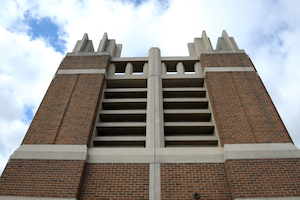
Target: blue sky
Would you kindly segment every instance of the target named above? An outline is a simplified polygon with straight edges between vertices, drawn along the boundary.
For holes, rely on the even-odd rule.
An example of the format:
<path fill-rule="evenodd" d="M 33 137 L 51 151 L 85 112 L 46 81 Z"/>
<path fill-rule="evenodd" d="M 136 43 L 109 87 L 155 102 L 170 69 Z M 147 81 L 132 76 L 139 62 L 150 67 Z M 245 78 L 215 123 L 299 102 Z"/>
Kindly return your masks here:
<path fill-rule="evenodd" d="M 46 0 L 42 1 L 34 0 L 16 0 L 10 1 L 0 0 L 0 92 L 0 174 L 10 155 L 19 146 L 42 99 L 61 61 L 67 52 L 71 52 L 77 41 L 81 39 L 84 33 L 88 33 L 89 37 L 92 41 L 96 50 L 105 31 L 111 39 L 116 39 L 117 43 L 123 44 L 122 57 L 147 56 L 150 47 L 159 47 L 163 56 L 184 56 L 188 55 L 187 43 L 193 42 L 195 37 L 201 37 L 201 33 L 205 29 L 214 47 L 223 30 L 227 30 L 228 35 L 234 37 L 240 49 L 244 49 L 251 58 L 271 97 L 296 145 L 300 148 L 300 129 L 298 125 L 300 117 L 300 69 L 299 65 L 300 61 L 300 22 L 300 0 L 255 0 L 251 1 L 231 0 L 132 0 Z"/>

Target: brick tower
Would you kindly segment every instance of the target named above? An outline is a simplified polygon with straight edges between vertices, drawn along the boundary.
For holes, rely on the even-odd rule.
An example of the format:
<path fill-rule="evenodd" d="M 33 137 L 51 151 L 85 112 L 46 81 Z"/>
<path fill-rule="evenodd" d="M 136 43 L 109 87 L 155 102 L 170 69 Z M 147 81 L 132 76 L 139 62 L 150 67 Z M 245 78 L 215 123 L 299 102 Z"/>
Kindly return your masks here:
<path fill-rule="evenodd" d="M 249 200 L 293 200 L 300 199 L 300 151 L 293 143 L 251 61 L 244 50 L 239 49 L 234 40 L 224 30 L 214 51 L 205 32 L 188 45 L 190 56 L 182 57 L 161 57 L 159 48 L 150 48 L 148 57 L 120 57 L 122 46 L 110 40 L 105 33 L 96 52 L 86 33 L 76 45 L 73 52 L 67 54 L 60 65 L 20 147 L 12 154 L 0 180 L 0 199 L 49 199 L 53 200 L 72 199 L 143 199 L 158 200 L 162 199 Z"/>

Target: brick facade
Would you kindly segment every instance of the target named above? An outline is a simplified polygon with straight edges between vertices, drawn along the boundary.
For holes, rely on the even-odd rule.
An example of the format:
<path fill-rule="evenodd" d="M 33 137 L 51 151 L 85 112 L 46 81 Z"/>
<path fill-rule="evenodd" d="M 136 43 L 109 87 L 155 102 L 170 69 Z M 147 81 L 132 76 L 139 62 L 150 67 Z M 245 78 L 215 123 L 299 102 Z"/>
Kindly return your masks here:
<path fill-rule="evenodd" d="M 83 169 L 86 161 L 72 161 L 50 160 L 10 160 L 3 173 L 0 180 L 0 195 L 27 196 L 50 197 L 58 197 L 75 198 L 79 196 L 82 181 Z"/>
<path fill-rule="evenodd" d="M 296 196 L 300 196 L 300 159 L 253 159 L 249 160 L 245 159 L 246 160 L 226 160 L 226 167 L 227 175 L 232 193 L 233 198 L 240 198 L 271 197 L 278 197 L 283 196 L 287 197 Z"/>
<path fill-rule="evenodd" d="M 22 144 L 85 144 L 89 146 L 96 117 L 98 110 L 100 101 L 105 78 L 104 79 L 104 74 L 56 74 L 31 124 Z M 108 56 L 67 56 L 61 63 L 60 69 L 94 69 L 107 68 L 109 64 Z"/>
<path fill-rule="evenodd" d="M 109 56 L 66 56 L 61 63 L 58 69 L 60 70 L 61 69 L 107 69 L 109 65 Z"/>
<path fill-rule="evenodd" d="M 81 199 L 100 199 L 104 200 L 115 199 L 149 199 L 149 164 L 109 164 L 88 164 L 86 170 L 85 178 L 83 184 Z"/>
<path fill-rule="evenodd" d="M 292 141 L 282 121 L 263 84 L 255 71 L 251 72 L 206 72 L 205 80 L 218 130 L 222 146 L 225 144 L 240 143 L 283 143 L 292 142 Z"/>
<path fill-rule="evenodd" d="M 78 75 L 78 79 L 67 108 L 66 109 L 62 122 L 55 141 L 55 144 L 86 144 L 89 146 L 96 117 L 98 110 L 102 92 L 104 79 L 104 74 L 82 74 Z"/>
<path fill-rule="evenodd" d="M 249 67 L 253 66 L 253 65 L 249 57 L 244 53 L 227 53 L 225 54 L 201 54 L 200 59 L 201 65 L 203 69 L 206 67 Z"/>
<path fill-rule="evenodd" d="M 233 199 L 231 197 L 230 190 L 226 175 L 224 163 L 171 163 L 169 164 L 161 164 L 161 199 L 193 199 L 194 192 L 199 192 L 201 200 L 216 199 L 229 200 Z"/>

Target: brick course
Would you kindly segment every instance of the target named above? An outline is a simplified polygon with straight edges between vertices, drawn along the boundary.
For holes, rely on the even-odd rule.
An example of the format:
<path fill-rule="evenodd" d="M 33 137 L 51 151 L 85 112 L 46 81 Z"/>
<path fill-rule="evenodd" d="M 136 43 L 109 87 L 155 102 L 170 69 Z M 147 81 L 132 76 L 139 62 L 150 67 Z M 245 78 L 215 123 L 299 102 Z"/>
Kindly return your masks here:
<path fill-rule="evenodd" d="M 255 72 L 207 72 L 205 78 L 206 83 L 214 115 L 222 146 L 227 143 L 279 143 L 292 142 L 292 141 L 281 119 L 266 90 L 260 79 Z"/>
<path fill-rule="evenodd" d="M 300 159 L 277 159 L 237 160 L 226 160 L 226 170 L 232 193 L 234 198 L 244 198 L 267 197 L 281 197 L 298 196 L 300 199 Z"/>
<path fill-rule="evenodd" d="M 87 164 L 86 172 L 82 190 L 81 199 L 99 199 L 103 200 L 118 199 L 149 199 L 149 164 L 107 164 Z"/>
<path fill-rule="evenodd" d="M 61 69 L 107 69 L 109 65 L 109 56 L 66 56 L 61 63 L 59 67 L 59 71 Z"/>
<path fill-rule="evenodd" d="M 0 195 L 27 196 L 50 197 L 63 197 L 74 198 L 78 197 L 79 193 L 79 189 L 81 185 L 82 179 L 81 179 L 85 163 L 85 161 L 72 161 L 50 160 L 16 160 L 12 159 L 8 164 L 5 169 L 1 177 L 0 182 Z"/>
<path fill-rule="evenodd" d="M 201 54 L 200 59 L 201 65 L 203 69 L 206 67 L 249 67 L 253 66 L 252 62 L 248 56 L 244 53 L 229 53 L 227 54 Z"/>
<path fill-rule="evenodd" d="M 193 199 L 194 192 L 199 192 L 201 200 L 215 200 L 219 199 L 226 200 L 232 200 L 230 190 L 226 175 L 224 163 L 172 163 L 168 164 L 161 164 L 161 199 Z"/>

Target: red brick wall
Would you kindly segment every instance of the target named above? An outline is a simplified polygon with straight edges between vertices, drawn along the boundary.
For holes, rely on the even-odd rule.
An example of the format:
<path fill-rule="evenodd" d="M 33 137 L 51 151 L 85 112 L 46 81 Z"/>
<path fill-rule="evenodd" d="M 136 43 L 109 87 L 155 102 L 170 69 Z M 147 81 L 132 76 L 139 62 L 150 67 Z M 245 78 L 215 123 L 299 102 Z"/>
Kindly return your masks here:
<path fill-rule="evenodd" d="M 227 143 L 279 143 L 292 142 L 292 141 L 281 119 L 268 94 L 260 79 L 255 72 L 207 72 L 205 76 L 205 80 L 217 127 L 221 141 L 222 146 Z"/>
<path fill-rule="evenodd" d="M 24 139 L 23 144 L 85 144 L 89 145 L 95 120 L 98 110 L 104 83 L 104 74 L 57 74 L 53 80 Z M 60 69 L 85 69 L 106 68 L 109 64 L 109 56 L 67 56 L 61 63 Z"/>
<path fill-rule="evenodd" d="M 206 67 L 249 67 L 253 66 L 253 65 L 249 57 L 244 53 L 231 53 L 229 54 L 201 54 L 200 59 L 201 65 L 203 69 Z"/>
<path fill-rule="evenodd" d="M 1 177 L 0 182 L 0 195 L 28 196 L 51 197 L 65 197 L 74 198 L 78 197 L 79 193 L 79 189 L 82 182 L 82 175 L 85 161 L 72 161 L 50 160 L 16 160 L 12 159 L 6 167 Z"/>
<path fill-rule="evenodd" d="M 104 74 L 80 74 L 78 78 L 77 82 L 71 97 L 59 130 L 54 144 L 90 144 L 91 139 L 95 121 L 97 115 L 103 87 L 104 78 Z"/>
<path fill-rule="evenodd" d="M 233 197 L 236 198 L 264 197 L 297 196 L 300 198 L 300 159 L 274 159 L 242 160 L 226 160 L 226 168 L 227 174 L 231 189 Z"/>
<path fill-rule="evenodd" d="M 67 106 L 74 87 L 77 80 L 78 75 L 63 75 L 60 74 L 56 75 L 48 89 L 48 90 L 34 118 L 24 139 L 22 144 L 53 144 L 55 140 L 56 135 L 60 126 L 60 124 Z"/>
<path fill-rule="evenodd" d="M 193 199 L 194 192 L 198 192 L 200 194 L 201 200 L 214 200 L 218 199 L 227 200 L 232 200 L 230 190 L 226 175 L 224 163 L 172 163 L 170 164 L 161 164 L 161 199 Z"/>
<path fill-rule="evenodd" d="M 85 178 L 83 184 L 81 199 L 100 199 L 104 200 L 115 199 L 149 199 L 149 164 L 88 164 L 86 170 Z"/>
<path fill-rule="evenodd" d="M 63 60 L 59 67 L 59 69 L 107 69 L 109 65 L 109 56 L 66 56 Z"/>

